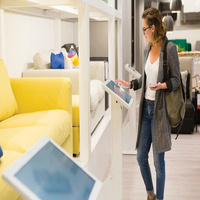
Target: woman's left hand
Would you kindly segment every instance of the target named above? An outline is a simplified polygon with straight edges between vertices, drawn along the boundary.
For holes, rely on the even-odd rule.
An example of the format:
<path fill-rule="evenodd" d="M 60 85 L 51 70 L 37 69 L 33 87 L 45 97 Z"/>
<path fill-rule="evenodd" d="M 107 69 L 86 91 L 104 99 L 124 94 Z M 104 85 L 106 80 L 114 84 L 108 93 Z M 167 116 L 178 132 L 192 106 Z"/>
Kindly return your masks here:
<path fill-rule="evenodd" d="M 161 82 L 157 83 L 155 86 L 151 86 L 151 83 L 149 86 L 152 91 L 155 91 L 161 89 L 167 89 L 166 84 L 167 83 L 159 83 Z"/>

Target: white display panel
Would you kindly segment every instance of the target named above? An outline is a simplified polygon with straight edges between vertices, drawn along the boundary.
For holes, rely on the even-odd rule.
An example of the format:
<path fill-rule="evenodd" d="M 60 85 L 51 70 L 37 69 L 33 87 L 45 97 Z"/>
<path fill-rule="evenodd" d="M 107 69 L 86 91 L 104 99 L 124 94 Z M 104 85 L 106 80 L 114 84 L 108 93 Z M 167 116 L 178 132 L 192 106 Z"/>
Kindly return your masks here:
<path fill-rule="evenodd" d="M 133 78 L 139 79 L 141 76 L 141 74 L 136 70 L 132 67 L 131 68 L 130 64 L 126 64 L 125 67 L 126 70 L 133 76 L 135 77 Z"/>
<path fill-rule="evenodd" d="M 68 199 L 73 200 L 81 199 L 82 200 L 89 200 L 97 199 L 97 197 L 101 187 L 101 182 L 94 177 L 94 176 L 84 169 L 65 151 L 52 140 L 47 136 L 45 136 L 35 145 L 13 164 L 3 173 L 3 178 L 15 188 L 25 199 L 44 200 L 56 200 L 54 199 L 64 200 Z"/>
<path fill-rule="evenodd" d="M 133 100 L 132 96 L 127 93 L 124 89 L 119 86 L 113 81 L 109 79 L 103 83 L 103 87 L 109 94 L 114 96 L 114 98 L 118 100 L 121 104 L 122 105 L 128 109 L 132 106 Z"/>

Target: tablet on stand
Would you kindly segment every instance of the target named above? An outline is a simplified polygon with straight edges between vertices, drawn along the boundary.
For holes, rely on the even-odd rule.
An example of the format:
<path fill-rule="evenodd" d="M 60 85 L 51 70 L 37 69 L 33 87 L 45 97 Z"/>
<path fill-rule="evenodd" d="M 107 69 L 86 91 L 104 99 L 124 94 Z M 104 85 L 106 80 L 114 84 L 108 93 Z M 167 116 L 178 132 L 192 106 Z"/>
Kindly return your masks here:
<path fill-rule="evenodd" d="M 32 148 L 25 153 L 15 162 L 8 168 L 3 172 L 3 179 L 11 185 L 24 199 L 29 200 L 67 200 L 65 199 L 75 200 L 79 199 L 84 200 L 96 200 L 100 191 L 102 183 L 95 177 L 89 172 L 85 169 L 71 156 L 48 136 L 45 136 L 35 144 Z"/>
<path fill-rule="evenodd" d="M 103 83 L 103 87 L 105 91 L 109 93 L 111 97 L 111 125 L 112 151 L 111 156 L 112 154 L 111 161 L 111 176 L 107 178 L 102 187 L 102 190 L 111 187 L 112 192 L 112 196 L 111 199 L 120 200 L 124 199 L 123 198 L 122 185 L 122 131 L 122 107 L 124 107 L 128 109 L 130 109 L 133 103 L 133 99 L 131 95 L 130 95 L 122 88 L 113 81 L 108 79 L 108 80 Z"/>
<path fill-rule="evenodd" d="M 128 118 L 129 122 L 125 128 L 126 132 L 126 135 L 123 135 L 123 154 L 133 155 L 137 154 L 136 149 L 135 151 L 135 146 L 137 138 L 136 129 L 136 105 L 134 104 L 131 109 L 130 109 Z M 138 71 L 133 68 L 130 64 L 126 64 L 125 66 L 125 70 L 130 74 L 133 79 L 140 79 L 141 75 Z M 136 97 L 136 93 L 132 90 L 130 90 L 130 94 L 133 98 L 134 100 Z"/>
<path fill-rule="evenodd" d="M 125 68 L 135 79 L 139 79 L 141 76 L 141 74 L 136 70 L 132 67 L 131 66 L 130 64 L 126 64 L 125 67 Z"/>

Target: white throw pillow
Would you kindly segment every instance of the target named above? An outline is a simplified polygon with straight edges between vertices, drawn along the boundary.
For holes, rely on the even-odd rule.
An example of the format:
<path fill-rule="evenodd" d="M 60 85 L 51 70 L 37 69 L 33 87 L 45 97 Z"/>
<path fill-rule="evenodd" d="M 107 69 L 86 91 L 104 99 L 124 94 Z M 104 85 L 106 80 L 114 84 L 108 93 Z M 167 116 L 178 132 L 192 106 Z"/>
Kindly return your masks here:
<path fill-rule="evenodd" d="M 33 58 L 33 61 L 35 69 L 50 69 L 51 67 L 50 63 L 50 59 L 49 57 L 49 61 L 44 58 L 46 56 L 44 56 L 40 53 L 39 52 L 35 54 Z"/>
<path fill-rule="evenodd" d="M 95 89 L 96 88 L 99 100 L 100 101 L 104 96 L 105 92 L 102 86 L 102 81 L 98 80 L 91 80 L 91 84 L 94 85 Z"/>
<path fill-rule="evenodd" d="M 98 80 L 91 80 L 90 85 L 90 110 L 94 110 L 98 104 L 100 100 L 101 101 L 104 96 L 105 92 L 103 88 L 102 87 L 102 81 Z"/>
<path fill-rule="evenodd" d="M 94 110 L 98 104 L 99 100 L 98 93 L 96 88 L 95 85 L 91 84 L 90 85 L 90 110 Z"/>

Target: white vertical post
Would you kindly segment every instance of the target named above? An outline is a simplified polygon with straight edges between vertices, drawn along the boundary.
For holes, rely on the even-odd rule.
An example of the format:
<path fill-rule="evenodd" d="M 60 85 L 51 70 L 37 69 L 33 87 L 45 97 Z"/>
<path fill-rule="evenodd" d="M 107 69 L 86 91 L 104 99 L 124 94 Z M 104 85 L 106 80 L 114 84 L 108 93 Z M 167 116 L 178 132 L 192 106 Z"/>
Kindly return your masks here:
<path fill-rule="evenodd" d="M 60 51 L 61 47 L 61 20 L 58 18 L 56 18 L 54 22 L 54 35 L 55 33 L 54 38 L 54 47 L 56 52 Z"/>
<path fill-rule="evenodd" d="M 117 30 L 118 33 L 117 38 L 118 36 L 117 41 L 118 39 L 117 45 L 118 43 L 118 48 L 116 49 L 118 49 L 117 53 L 118 65 L 118 76 L 119 78 L 123 78 L 123 69 L 124 71 L 123 63 L 123 59 L 122 57 L 123 53 L 122 48 L 123 50 L 122 39 L 122 20 L 118 20 L 117 23 L 117 28 L 118 32 Z"/>
<path fill-rule="evenodd" d="M 116 73 L 116 69 L 115 54 L 115 45 L 116 47 L 115 42 L 115 18 L 113 16 L 109 16 L 108 21 L 108 53 L 109 69 L 109 77 L 110 79 L 115 80 L 116 76 L 115 71 Z"/>
<path fill-rule="evenodd" d="M 111 127 L 112 147 L 112 155 L 111 159 L 112 181 L 112 199 L 117 200 L 122 200 L 122 140 L 122 109 L 119 103 L 111 96 Z"/>
<path fill-rule="evenodd" d="M 0 9 L 0 59 L 3 59 L 5 63 L 6 56 L 5 49 L 5 30 L 4 15 L 4 10 L 2 9 Z"/>
<path fill-rule="evenodd" d="M 113 8 L 115 8 L 115 0 L 108 0 L 108 4 Z"/>
<path fill-rule="evenodd" d="M 84 4 L 86 3 L 79 2 L 78 13 L 78 25 L 79 47 L 79 65 L 81 66 L 79 69 L 79 98 L 80 120 L 80 158 L 82 162 L 84 162 L 88 161 L 88 167 L 90 171 L 91 169 L 91 145 L 90 124 L 90 73 L 89 58 L 90 54 L 89 35 L 89 10 L 88 3 Z"/>

